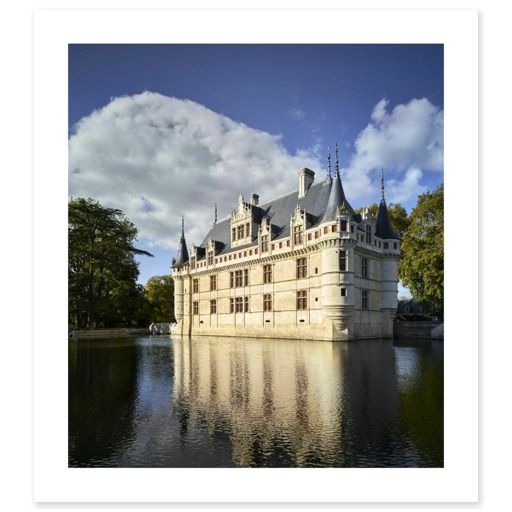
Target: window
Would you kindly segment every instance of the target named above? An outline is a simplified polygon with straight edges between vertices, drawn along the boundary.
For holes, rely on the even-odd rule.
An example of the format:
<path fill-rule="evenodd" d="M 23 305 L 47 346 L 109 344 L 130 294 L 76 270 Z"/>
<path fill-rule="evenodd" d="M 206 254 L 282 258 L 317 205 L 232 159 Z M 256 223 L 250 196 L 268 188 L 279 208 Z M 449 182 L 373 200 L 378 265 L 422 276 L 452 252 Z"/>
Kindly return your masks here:
<path fill-rule="evenodd" d="M 394 245 L 394 249 L 397 249 L 397 243 L 392 244 Z"/>
<path fill-rule="evenodd" d="M 341 231 L 346 232 L 347 230 L 347 222 L 346 220 L 342 220 L 341 223 Z"/>
<path fill-rule="evenodd" d="M 247 296 L 245 297 L 244 298 L 244 312 L 249 312 L 249 297 Z"/>
<path fill-rule="evenodd" d="M 263 268 L 263 282 L 266 283 L 271 283 L 272 281 L 272 265 L 268 264 L 270 265 L 264 265 Z"/>
<path fill-rule="evenodd" d="M 302 244 L 303 241 L 302 236 L 302 226 L 295 226 L 294 229 L 294 243 L 295 245 Z"/>
<path fill-rule="evenodd" d="M 263 235 L 261 238 L 261 242 L 262 246 L 261 248 L 262 252 L 267 252 L 268 250 L 268 235 Z"/>
<path fill-rule="evenodd" d="M 307 258 L 299 258 L 297 261 L 297 278 L 303 278 L 307 277 Z"/>
<path fill-rule="evenodd" d="M 346 291 L 348 291 L 344 288 L 341 288 L 341 296 L 346 297 Z"/>
<path fill-rule="evenodd" d="M 307 291 L 305 290 L 300 290 L 302 291 L 297 291 L 297 310 L 303 310 L 307 309 Z"/>
<path fill-rule="evenodd" d="M 347 269 L 347 261 L 346 252 L 345 250 L 341 250 L 340 253 L 340 271 L 346 271 Z"/>
<path fill-rule="evenodd" d="M 230 298 L 230 313 L 234 313 L 234 299 L 232 298 Z"/>
<path fill-rule="evenodd" d="M 315 239 L 318 239 L 320 234 L 320 233 L 319 231 L 315 231 Z"/>
<path fill-rule="evenodd" d="M 235 241 L 236 239 L 236 228 L 232 228 L 232 241 Z"/>
<path fill-rule="evenodd" d="M 194 301 L 193 304 L 193 315 L 198 315 L 199 313 L 199 303 L 198 301 Z"/>
<path fill-rule="evenodd" d="M 244 297 L 236 297 L 235 300 L 235 311 L 236 313 L 243 312 L 244 304 Z"/>
<path fill-rule="evenodd" d="M 371 226 L 366 226 L 366 242 L 367 244 L 371 244 L 372 240 L 371 234 Z"/>
<path fill-rule="evenodd" d="M 234 272 L 230 272 L 230 288 L 237 287 L 248 286 L 248 269 L 243 269 L 245 270 L 238 270 Z"/>
<path fill-rule="evenodd" d="M 198 293 L 199 291 L 199 279 L 193 279 L 193 293 Z"/>
<path fill-rule="evenodd" d="M 210 314 L 216 314 L 217 312 L 217 305 L 216 300 L 210 300 Z"/>
<path fill-rule="evenodd" d="M 210 291 L 214 291 L 217 290 L 217 276 L 215 275 L 211 275 L 210 278 Z"/>
<path fill-rule="evenodd" d="M 211 250 L 209 253 L 208 251 L 208 266 L 213 265 L 214 254 Z"/>
<path fill-rule="evenodd" d="M 250 234 L 250 225 L 248 222 L 246 225 L 245 235 L 247 238 Z"/>
<path fill-rule="evenodd" d="M 361 269 L 362 277 L 367 278 L 369 273 L 368 272 L 368 259 L 364 257 L 363 257 L 361 261 L 362 268 Z"/>
<path fill-rule="evenodd" d="M 325 226 L 324 229 L 324 234 L 328 234 L 329 230 L 328 232 L 328 226 Z"/>
<path fill-rule="evenodd" d="M 332 231 L 333 233 L 338 231 L 337 227 L 338 229 L 338 226 L 337 225 L 333 225 L 332 227 Z"/>
<path fill-rule="evenodd" d="M 264 294 L 263 297 L 263 310 L 266 311 L 272 311 L 272 295 L 270 294 Z"/>
<path fill-rule="evenodd" d="M 244 225 L 239 225 L 237 228 L 237 238 L 240 239 L 244 238 Z"/>
<path fill-rule="evenodd" d="M 366 290 L 362 290 L 362 309 L 368 310 L 368 291 Z"/>
<path fill-rule="evenodd" d="M 384 249 L 388 249 L 389 248 L 389 244 L 388 242 L 384 242 L 383 245 L 384 245 Z"/>
<path fill-rule="evenodd" d="M 312 240 L 312 233 L 308 233 L 308 241 Z"/>
<path fill-rule="evenodd" d="M 193 271 L 196 267 L 196 258 L 194 257 L 193 256 L 190 260 L 191 271 L 192 269 Z"/>

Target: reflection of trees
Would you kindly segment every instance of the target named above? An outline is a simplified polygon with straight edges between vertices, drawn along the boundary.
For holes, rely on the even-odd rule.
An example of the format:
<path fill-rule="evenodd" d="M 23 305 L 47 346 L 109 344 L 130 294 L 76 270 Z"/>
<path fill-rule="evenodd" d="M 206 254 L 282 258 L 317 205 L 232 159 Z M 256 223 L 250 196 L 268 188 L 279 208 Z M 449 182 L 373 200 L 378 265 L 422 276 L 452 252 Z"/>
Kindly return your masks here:
<path fill-rule="evenodd" d="M 103 347 L 100 341 L 69 343 L 69 409 L 68 418 L 69 440 L 69 465 L 77 467 L 100 465 L 108 465 L 108 461 L 120 446 L 124 445 L 133 434 L 132 428 L 137 366 L 136 347 L 129 341 L 121 340 L 117 343 L 110 342 Z"/>
<path fill-rule="evenodd" d="M 405 371 L 399 380 L 398 386 L 400 410 L 404 427 L 407 435 L 411 440 L 419 453 L 422 465 L 442 467 L 444 463 L 443 449 L 444 445 L 444 398 L 443 391 L 444 387 L 442 342 L 432 342 L 435 346 L 433 351 L 430 343 L 419 347 L 397 347 L 397 359 L 401 358 L 409 372 Z M 412 350 L 414 353 L 414 362 L 410 362 Z M 437 357 L 432 357 L 433 353 Z"/>

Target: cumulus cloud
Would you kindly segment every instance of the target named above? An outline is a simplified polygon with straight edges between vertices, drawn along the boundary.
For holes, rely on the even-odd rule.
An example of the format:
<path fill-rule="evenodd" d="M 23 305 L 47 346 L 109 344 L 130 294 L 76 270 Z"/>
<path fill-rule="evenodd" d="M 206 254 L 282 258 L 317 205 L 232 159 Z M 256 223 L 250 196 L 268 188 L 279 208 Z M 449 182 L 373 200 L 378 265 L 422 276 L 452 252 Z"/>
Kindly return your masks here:
<path fill-rule="evenodd" d="M 79 122 L 69 140 L 69 194 L 73 197 L 93 197 L 106 206 L 120 208 L 139 229 L 140 236 L 149 245 L 175 250 L 180 237 L 181 215 L 185 215 L 187 242 L 200 244 L 214 220 L 215 202 L 218 206 L 218 220 L 226 217 L 235 206 L 240 192 L 248 201 L 252 191 L 260 195 L 261 202 L 298 188 L 298 179 L 295 170 L 309 166 L 322 180 L 325 170 L 325 149 L 318 141 L 312 147 L 299 149 L 292 155 L 282 145 L 280 136 L 253 129 L 194 102 L 148 92 L 134 96 L 115 98 L 107 105 Z M 443 112 L 424 98 L 397 106 L 389 113 L 387 100 L 380 101 L 373 109 L 368 126 L 358 134 L 349 166 L 342 174 L 346 193 L 354 207 L 378 200 L 380 169 L 384 167 L 386 175 L 386 197 L 388 201 L 404 202 L 427 190 L 421 183 L 425 172 L 443 171 Z"/>
<path fill-rule="evenodd" d="M 105 107 L 92 113 L 77 124 L 69 141 L 69 194 L 74 197 L 93 197 L 105 205 L 121 208 L 130 220 L 136 224 L 142 237 L 150 243 L 173 249 L 177 244 L 181 227 L 181 215 L 185 216 L 188 243 L 202 243 L 206 230 L 214 222 L 214 203 L 218 204 L 219 220 L 229 214 L 241 192 L 247 200 L 252 192 L 258 193 L 262 201 L 298 188 L 298 178 L 294 171 L 306 166 L 316 170 L 321 167 L 314 148 L 300 150 L 294 155 L 290 155 L 280 142 L 280 137 L 256 130 L 214 112 L 194 102 L 147 92 L 136 96 L 115 98 Z"/>
<path fill-rule="evenodd" d="M 444 112 L 426 99 L 412 99 L 409 103 L 397 105 L 390 113 L 388 109 L 389 100 L 383 99 L 376 104 L 371 114 L 370 122 L 365 129 L 361 131 L 355 142 L 355 151 L 346 170 L 347 189 L 354 191 L 354 197 L 372 202 L 376 200 L 368 195 L 368 190 L 375 189 L 375 184 L 380 176 L 380 169 L 384 168 L 387 178 L 386 196 L 391 201 L 396 202 L 409 200 L 426 191 L 426 187 L 419 185 L 424 172 L 443 172 L 444 166 Z M 373 186 L 365 189 L 363 185 L 369 185 L 373 182 Z"/>

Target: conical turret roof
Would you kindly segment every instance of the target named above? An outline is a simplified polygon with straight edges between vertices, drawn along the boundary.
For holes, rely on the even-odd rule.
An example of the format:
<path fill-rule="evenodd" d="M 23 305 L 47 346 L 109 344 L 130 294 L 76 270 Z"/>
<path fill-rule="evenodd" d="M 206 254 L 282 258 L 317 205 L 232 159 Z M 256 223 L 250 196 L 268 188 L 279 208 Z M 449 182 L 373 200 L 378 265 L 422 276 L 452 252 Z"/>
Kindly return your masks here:
<path fill-rule="evenodd" d="M 176 267 L 182 266 L 184 264 L 189 261 L 189 256 L 186 242 L 184 232 L 184 220 L 182 217 L 182 229 L 181 236 L 179 244 L 177 257 L 175 262 L 173 266 Z"/>
<path fill-rule="evenodd" d="M 381 171 L 381 200 L 379 206 L 376 222 L 376 236 L 382 239 L 396 239 L 398 238 L 392 227 L 390 219 L 385 200 L 384 189 L 384 178 L 383 171 Z"/>

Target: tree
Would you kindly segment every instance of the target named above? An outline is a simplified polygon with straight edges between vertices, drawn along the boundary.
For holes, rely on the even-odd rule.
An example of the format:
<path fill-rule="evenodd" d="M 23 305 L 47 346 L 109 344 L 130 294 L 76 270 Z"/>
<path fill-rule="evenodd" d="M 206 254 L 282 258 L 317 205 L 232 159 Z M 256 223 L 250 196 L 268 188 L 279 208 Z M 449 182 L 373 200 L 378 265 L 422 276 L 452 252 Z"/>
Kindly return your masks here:
<path fill-rule="evenodd" d="M 440 184 L 433 193 L 428 192 L 419 196 L 417 205 L 412 211 L 409 217 L 410 225 L 403 235 L 401 247 L 402 251 L 402 257 L 398 267 L 398 274 L 403 284 L 409 288 L 414 298 L 425 308 L 431 309 L 438 314 L 443 315 L 444 293 L 444 185 Z"/>
<path fill-rule="evenodd" d="M 169 275 L 158 275 L 149 278 L 146 284 L 146 290 L 148 299 L 152 308 L 153 316 L 153 321 L 158 322 L 175 322 L 174 311 L 174 283 L 172 277 Z"/>
<path fill-rule="evenodd" d="M 99 202 L 92 199 L 70 199 L 68 206 L 68 246 L 69 324 L 75 328 L 93 328 L 100 324 L 107 326 L 132 324 L 134 311 L 141 307 L 143 296 L 143 287 L 136 285 L 139 272 L 134 256 L 139 255 L 153 256 L 148 252 L 137 248 L 133 245 L 137 238 L 138 230 L 126 217 L 121 210 L 101 206 Z"/>
<path fill-rule="evenodd" d="M 394 230 L 398 232 L 400 239 L 403 234 L 408 228 L 410 221 L 407 212 L 403 206 L 398 203 L 388 203 L 387 208 L 392 226 Z M 378 211 L 379 205 L 376 203 L 374 203 L 368 207 L 374 219 L 376 219 Z M 356 213 L 362 213 L 365 208 L 360 208 L 356 210 Z"/>

